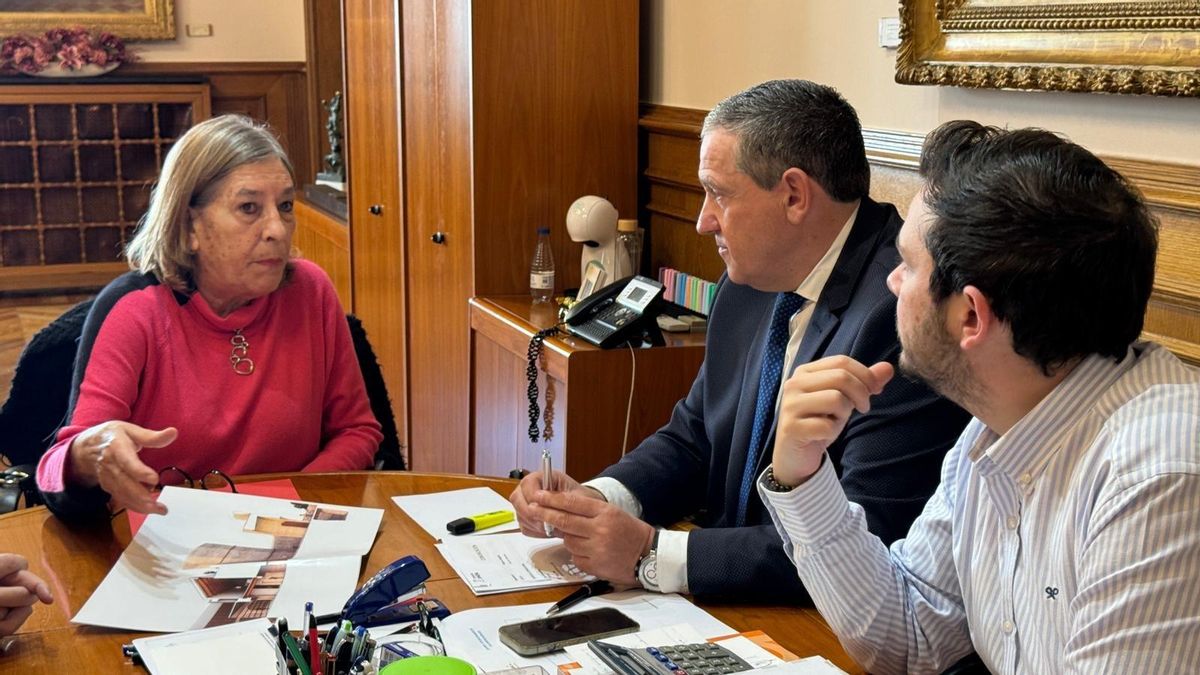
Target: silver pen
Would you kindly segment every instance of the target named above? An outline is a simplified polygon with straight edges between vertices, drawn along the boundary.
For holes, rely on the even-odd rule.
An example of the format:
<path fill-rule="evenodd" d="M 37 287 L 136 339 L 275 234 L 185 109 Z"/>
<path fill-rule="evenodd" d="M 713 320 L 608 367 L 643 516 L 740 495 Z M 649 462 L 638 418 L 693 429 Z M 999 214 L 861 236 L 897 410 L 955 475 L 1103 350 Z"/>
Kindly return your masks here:
<path fill-rule="evenodd" d="M 553 486 L 551 457 L 548 448 L 543 448 L 542 455 L 542 490 L 551 491 Z M 544 521 L 543 525 L 546 536 L 551 536 L 554 528 L 548 523 Z"/>

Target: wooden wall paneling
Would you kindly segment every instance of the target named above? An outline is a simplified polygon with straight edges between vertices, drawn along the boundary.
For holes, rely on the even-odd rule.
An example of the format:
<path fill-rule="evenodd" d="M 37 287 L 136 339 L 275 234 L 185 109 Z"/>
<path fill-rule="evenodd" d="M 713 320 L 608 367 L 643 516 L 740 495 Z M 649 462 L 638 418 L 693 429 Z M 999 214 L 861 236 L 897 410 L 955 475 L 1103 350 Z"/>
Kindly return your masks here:
<path fill-rule="evenodd" d="M 310 139 L 314 160 L 313 171 L 323 171 L 323 158 L 330 150 L 325 126 L 327 114 L 324 104 L 339 90 L 343 93 L 342 105 L 343 117 L 346 108 L 343 59 L 342 0 L 305 0 L 306 34 L 307 107 L 313 117 L 309 125 Z M 309 183 L 313 178 L 304 180 Z"/>
<path fill-rule="evenodd" d="M 1200 365 L 1200 166 L 1120 158 L 1103 158 L 1108 164 L 1131 180 L 1143 193 L 1160 222 L 1160 241 L 1155 286 L 1147 311 L 1143 336 L 1163 344 L 1192 364 Z M 656 266 L 665 264 L 715 280 L 724 265 L 714 269 L 711 248 L 694 243 L 708 240 L 692 231 L 690 237 L 682 225 L 697 218 L 701 202 L 695 199 L 700 188 L 694 174 L 699 152 L 699 131 L 706 111 L 643 104 L 640 124 L 647 148 L 641 169 L 642 194 L 649 195 L 641 207 L 651 216 L 651 259 Z M 872 166 L 872 197 L 896 204 L 903 214 L 921 182 L 916 170 L 923 137 L 919 134 L 876 129 L 863 129 L 868 158 Z"/>
<path fill-rule="evenodd" d="M 416 0 L 402 4 L 403 41 L 404 139 L 406 218 L 408 304 L 409 412 L 413 470 L 439 472 L 466 472 L 469 465 L 470 432 L 468 299 L 472 292 L 472 263 L 476 242 L 471 200 L 472 168 L 471 103 L 471 4 L 449 0 Z M 479 231 L 499 226 L 485 213 L 481 213 Z M 495 266 L 504 264 L 501 250 L 485 252 Z M 443 233 L 444 244 L 433 242 L 434 233 Z M 354 73 L 354 64 L 347 63 L 348 72 Z"/>
<path fill-rule="evenodd" d="M 350 180 L 349 213 L 353 275 L 354 312 L 359 316 L 378 357 L 397 422 L 400 440 L 409 448 L 406 294 L 405 207 L 402 184 L 404 178 L 401 156 L 400 74 L 396 49 L 400 17 L 392 0 L 344 0 L 347 86 L 346 93 L 347 162 Z"/>
<path fill-rule="evenodd" d="M 660 267 L 671 267 L 716 282 L 725 269 L 712 238 L 697 234 L 695 226 L 705 196 L 697 178 L 699 146 L 699 131 L 704 112 L 652 105 L 644 105 L 640 124 L 645 152 L 642 172 L 643 218 L 648 224 L 648 255 L 650 266 L 647 272 L 657 278 Z"/>
<path fill-rule="evenodd" d="M 241 113 L 269 123 L 279 137 L 294 165 L 298 185 L 311 181 L 315 175 L 315 150 L 311 141 L 312 131 L 309 127 L 312 121 L 307 101 L 308 88 L 305 64 L 300 62 L 143 62 L 124 65 L 121 71 L 130 73 L 187 74 L 206 76 L 212 88 L 212 114 Z"/>
<path fill-rule="evenodd" d="M 581 245 L 570 241 L 565 228 L 566 210 L 575 199 L 586 194 L 598 194 L 613 203 L 622 217 L 637 217 L 638 3 L 634 0 L 491 0 L 474 3 L 472 22 L 474 98 L 476 248 L 475 293 L 491 295 L 528 292 L 528 270 L 538 226 L 550 226 L 557 273 L 556 291 L 578 286 Z"/>
<path fill-rule="evenodd" d="M 297 199 L 294 204 L 296 223 L 293 246 L 300 251 L 301 257 L 317 263 L 330 276 L 344 311 L 349 313 L 353 307 L 350 238 L 349 228 L 345 223 L 319 208 Z"/>

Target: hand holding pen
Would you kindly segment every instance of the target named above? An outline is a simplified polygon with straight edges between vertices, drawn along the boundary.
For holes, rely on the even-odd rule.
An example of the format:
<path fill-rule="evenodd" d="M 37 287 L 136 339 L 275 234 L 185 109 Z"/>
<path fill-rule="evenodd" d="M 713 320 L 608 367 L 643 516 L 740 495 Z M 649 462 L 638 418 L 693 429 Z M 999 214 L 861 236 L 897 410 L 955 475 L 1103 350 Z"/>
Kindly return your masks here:
<path fill-rule="evenodd" d="M 561 471 L 553 471 L 553 467 L 550 471 L 536 471 L 526 475 L 508 497 L 517 518 L 517 524 L 521 526 L 521 533 L 528 537 L 543 537 L 552 536 L 556 531 L 552 525 L 545 520 L 554 509 L 545 509 L 545 504 L 538 503 L 538 494 L 547 490 L 555 492 L 575 492 L 579 495 L 604 501 L 604 496 L 592 488 L 586 488 L 577 481 Z"/>
<path fill-rule="evenodd" d="M 546 470 L 544 466 L 542 471 L 526 475 L 510 495 L 509 500 L 512 505 L 522 533 L 531 537 L 546 537 L 548 531 L 553 532 L 553 528 L 543 521 L 541 515 L 537 510 L 536 493 L 546 489 L 558 492 L 571 492 L 581 489 L 581 484 L 560 471 Z M 587 489 L 588 493 L 594 492 Z"/>

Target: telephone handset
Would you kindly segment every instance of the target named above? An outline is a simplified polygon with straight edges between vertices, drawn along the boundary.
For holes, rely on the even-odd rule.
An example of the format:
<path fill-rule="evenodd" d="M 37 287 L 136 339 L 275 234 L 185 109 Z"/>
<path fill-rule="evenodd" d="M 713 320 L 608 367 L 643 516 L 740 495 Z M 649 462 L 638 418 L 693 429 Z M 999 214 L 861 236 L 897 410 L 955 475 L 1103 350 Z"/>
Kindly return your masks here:
<path fill-rule="evenodd" d="M 644 338 L 656 345 L 664 344 L 661 333 L 655 321 L 656 311 L 652 311 L 663 294 L 665 286 L 652 279 L 636 275 L 615 282 L 597 291 L 571 308 L 565 318 L 565 327 L 568 332 L 604 349 L 619 346 L 633 339 Z"/>

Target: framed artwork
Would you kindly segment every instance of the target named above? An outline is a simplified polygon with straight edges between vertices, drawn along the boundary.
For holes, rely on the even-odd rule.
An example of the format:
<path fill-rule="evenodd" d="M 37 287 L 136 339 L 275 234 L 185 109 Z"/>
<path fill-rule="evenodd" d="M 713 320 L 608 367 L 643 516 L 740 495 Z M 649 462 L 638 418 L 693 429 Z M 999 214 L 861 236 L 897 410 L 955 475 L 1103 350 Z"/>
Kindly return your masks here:
<path fill-rule="evenodd" d="M 1025 0 L 900 0 L 901 40 L 896 66 L 896 81 L 903 84 L 944 85 L 979 88 L 1074 91 L 1200 97 L 1200 0 L 1059 0 L 1050 3 Z"/>
<path fill-rule="evenodd" d="M 123 39 L 175 39 L 174 0 L 0 0 L 0 35 L 19 33 L 39 34 L 53 28 L 67 28 L 79 26 L 95 31 L 108 31 Z"/>

